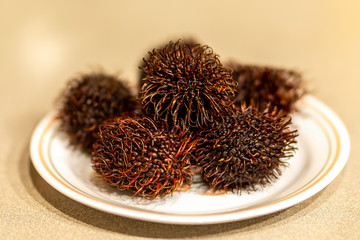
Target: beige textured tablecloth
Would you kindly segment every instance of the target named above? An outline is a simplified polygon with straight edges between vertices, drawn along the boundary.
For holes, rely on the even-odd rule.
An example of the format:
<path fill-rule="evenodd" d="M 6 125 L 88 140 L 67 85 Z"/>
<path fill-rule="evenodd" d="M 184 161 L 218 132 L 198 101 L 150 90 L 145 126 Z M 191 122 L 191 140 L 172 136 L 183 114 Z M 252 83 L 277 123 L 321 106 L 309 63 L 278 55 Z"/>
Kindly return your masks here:
<path fill-rule="evenodd" d="M 166 238 L 233 239 L 360 239 L 360 149 L 360 94 L 360 2 L 347 0 L 341 1 L 280 1 L 128 1 L 2 1 L 0 3 L 0 167 L 0 239 L 127 239 Z M 199 226 L 178 226 L 139 221 L 109 214 L 87 207 L 62 195 L 43 180 L 32 165 L 29 154 L 29 145 L 31 134 L 39 120 L 53 108 L 55 98 L 67 80 L 78 73 L 101 69 L 110 73 L 118 73 L 134 87 L 137 80 L 138 66 L 145 53 L 159 43 L 185 36 L 192 36 L 212 47 L 222 60 L 231 59 L 248 63 L 263 64 L 296 69 L 302 72 L 310 87 L 313 95 L 337 112 L 349 130 L 352 144 L 348 163 L 336 179 L 320 193 L 293 207 L 276 213 L 253 219 L 222 224 Z"/>

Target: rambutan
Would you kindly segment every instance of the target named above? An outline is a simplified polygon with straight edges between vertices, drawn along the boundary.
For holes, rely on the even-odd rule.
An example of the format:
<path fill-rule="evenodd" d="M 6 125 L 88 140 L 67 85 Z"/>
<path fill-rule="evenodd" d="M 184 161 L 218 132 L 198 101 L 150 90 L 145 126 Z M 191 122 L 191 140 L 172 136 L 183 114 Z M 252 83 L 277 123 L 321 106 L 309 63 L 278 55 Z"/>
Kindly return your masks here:
<path fill-rule="evenodd" d="M 145 75 L 139 97 L 146 114 L 156 120 L 164 120 L 171 125 L 176 125 L 182 120 L 186 126 L 198 128 L 204 127 L 230 110 L 235 96 L 236 84 L 231 75 L 231 70 L 223 66 L 220 62 L 219 58 L 210 47 L 197 45 L 191 46 L 181 41 L 171 42 L 161 49 L 156 49 L 149 53 L 148 59 L 144 59 L 145 65 L 143 68 Z"/>
<path fill-rule="evenodd" d="M 238 107 L 244 100 L 248 105 L 252 100 L 258 103 L 260 108 L 265 108 L 270 103 L 271 105 L 280 109 L 285 113 L 290 113 L 296 110 L 295 105 L 296 101 L 302 97 L 305 93 L 302 76 L 299 72 L 292 70 L 262 66 L 241 64 L 233 62 L 228 65 L 233 71 L 233 78 L 238 84 L 237 89 L 238 91 L 235 103 Z"/>
<path fill-rule="evenodd" d="M 127 190 L 132 192 L 147 199 L 153 199 L 157 197 L 162 197 L 175 191 L 191 184 L 192 175 L 190 168 L 190 152 L 194 145 L 191 141 L 191 136 L 178 126 L 169 129 L 165 121 L 157 124 L 148 117 L 139 117 L 135 118 L 125 117 L 111 119 L 100 126 L 98 141 L 94 145 L 94 150 L 92 154 L 92 165 L 96 172 L 110 185 L 115 187 L 120 190 Z"/>
<path fill-rule="evenodd" d="M 58 117 L 61 123 L 61 129 L 66 132 L 70 139 L 71 144 L 87 153 L 91 152 L 92 146 L 96 139 L 99 125 L 103 122 L 113 117 L 122 115 L 123 113 L 133 111 L 136 107 L 136 102 L 135 98 L 121 80 L 114 76 L 101 73 L 92 73 L 78 76 L 68 81 L 65 89 L 61 94 L 58 104 Z"/>
<path fill-rule="evenodd" d="M 201 173 L 205 181 L 208 182 L 212 189 L 229 191 L 238 190 L 255 190 L 257 184 L 264 185 L 281 175 L 281 166 L 285 165 L 285 160 L 292 156 L 295 150 L 294 143 L 296 143 L 297 130 L 290 130 L 291 119 L 275 109 L 266 108 L 260 112 L 255 104 L 246 105 L 242 104 L 233 114 L 226 117 L 221 121 L 215 122 L 211 128 L 202 130 L 199 134 L 198 148 L 195 153 L 198 165 L 202 168 Z"/>
<path fill-rule="evenodd" d="M 139 89 L 140 91 L 144 82 L 143 79 L 146 75 L 146 74 L 143 70 L 146 65 L 145 64 L 148 60 L 149 62 L 149 55 L 147 55 L 145 59 L 146 60 L 142 60 L 139 67 L 139 78 L 138 83 Z M 193 38 L 188 37 L 188 38 L 181 39 L 182 43 L 186 44 L 191 48 L 201 44 L 196 40 Z M 153 49 L 170 49 L 165 47 L 168 43 L 167 41 L 166 43 L 160 44 L 155 48 Z"/>

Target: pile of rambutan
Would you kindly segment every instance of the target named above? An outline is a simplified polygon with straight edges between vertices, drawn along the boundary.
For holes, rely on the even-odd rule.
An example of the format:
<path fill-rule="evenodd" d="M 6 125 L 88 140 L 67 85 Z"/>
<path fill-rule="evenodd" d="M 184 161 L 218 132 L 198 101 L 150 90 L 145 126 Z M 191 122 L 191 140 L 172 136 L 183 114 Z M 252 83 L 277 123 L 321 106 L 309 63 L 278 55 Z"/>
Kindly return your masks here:
<path fill-rule="evenodd" d="M 192 39 L 170 42 L 149 52 L 142 62 L 138 93 L 134 95 L 122 80 L 117 77 L 103 73 L 84 74 L 70 80 L 60 97 L 58 112 L 61 128 L 68 136 L 72 145 L 91 156 L 91 164 L 96 173 L 110 185 L 148 199 L 153 199 L 171 194 L 176 191 L 190 189 L 194 173 L 199 175 L 211 190 L 229 191 L 256 190 L 258 185 L 265 186 L 281 175 L 281 169 L 296 150 L 297 130 L 292 127 L 291 114 L 296 111 L 295 104 L 305 94 L 301 75 L 296 71 L 253 65 L 248 65 L 232 62 L 226 65 L 222 64 L 218 55 L 208 45 L 201 45 Z"/>

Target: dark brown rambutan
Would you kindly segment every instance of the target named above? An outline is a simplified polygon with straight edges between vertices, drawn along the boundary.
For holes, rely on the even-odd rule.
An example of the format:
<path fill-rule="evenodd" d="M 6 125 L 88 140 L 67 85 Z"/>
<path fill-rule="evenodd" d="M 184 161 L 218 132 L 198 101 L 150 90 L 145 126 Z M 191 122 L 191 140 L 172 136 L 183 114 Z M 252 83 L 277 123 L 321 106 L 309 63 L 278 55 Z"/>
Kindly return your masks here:
<path fill-rule="evenodd" d="M 296 71 L 262 66 L 237 64 L 233 62 L 229 65 L 233 72 L 233 78 L 238 83 L 236 100 L 235 104 L 239 106 L 244 100 L 248 105 L 252 101 L 258 102 L 260 108 L 265 108 L 269 103 L 286 113 L 289 113 L 295 110 L 295 102 L 304 95 L 305 91 L 303 85 L 302 75 Z"/>
<path fill-rule="evenodd" d="M 162 122 L 156 125 L 154 121 L 147 117 L 129 118 L 131 117 L 120 117 L 108 121 L 101 126 L 99 132 L 99 139 L 94 145 L 94 150 L 92 154 L 92 165 L 96 172 L 110 185 L 115 187 L 120 190 L 128 190 L 147 199 L 152 199 L 170 194 L 186 185 L 190 185 L 192 176 L 190 168 L 190 152 L 194 145 L 191 141 L 190 135 L 180 128 L 176 127 L 169 129 L 166 123 Z"/>
<path fill-rule="evenodd" d="M 145 66 L 145 61 L 149 61 L 149 56 L 147 56 L 144 62 L 144 60 L 143 60 L 140 65 L 139 70 L 140 68 L 140 75 L 138 84 L 139 88 L 139 90 L 141 89 L 144 82 L 143 79 L 146 75 L 144 71 L 143 70 Z M 190 48 L 197 46 L 195 45 L 199 45 L 199 42 L 193 38 L 184 38 L 182 41 L 183 43 L 189 45 L 187 46 L 192 47 Z M 164 44 L 160 44 L 154 49 L 166 49 L 165 46 L 169 43 L 162 43 Z"/>
<path fill-rule="evenodd" d="M 171 125 L 175 125 L 182 120 L 187 127 L 203 127 L 211 123 L 214 119 L 224 114 L 230 109 L 234 99 L 236 88 L 236 84 L 232 78 L 231 70 L 225 67 L 221 64 L 218 56 L 207 46 L 201 46 L 199 45 L 191 46 L 181 41 L 175 43 L 171 42 L 162 49 L 156 49 L 149 53 L 148 60 L 144 59 L 145 65 L 143 69 L 145 75 L 142 88 L 139 94 L 139 98 L 146 114 L 152 117 L 156 120 L 162 119 L 166 121 Z"/>
<path fill-rule="evenodd" d="M 125 112 L 133 111 L 136 107 L 136 100 L 131 94 L 129 89 L 116 77 L 102 73 L 94 73 L 79 76 L 70 80 L 67 84 L 66 88 L 61 95 L 59 101 L 58 117 L 61 123 L 61 129 L 66 132 L 70 139 L 71 144 L 88 153 L 91 152 L 92 146 L 96 139 L 98 127 L 101 123 L 110 118 L 121 115 Z"/>
<path fill-rule="evenodd" d="M 272 110 L 267 108 L 263 111 L 258 111 L 258 108 L 252 104 L 247 107 L 244 103 L 234 114 L 227 117 L 222 121 L 214 123 L 212 128 L 202 130 L 199 135 L 198 147 L 195 153 L 197 158 L 198 164 L 202 169 L 201 172 L 204 179 L 209 184 L 212 189 L 229 191 L 238 190 L 255 190 L 257 184 L 264 185 L 280 175 L 281 171 L 280 167 L 284 165 L 287 158 L 291 157 L 296 148 L 292 145 L 296 142 L 297 131 L 288 129 L 292 120 L 275 109 Z"/>

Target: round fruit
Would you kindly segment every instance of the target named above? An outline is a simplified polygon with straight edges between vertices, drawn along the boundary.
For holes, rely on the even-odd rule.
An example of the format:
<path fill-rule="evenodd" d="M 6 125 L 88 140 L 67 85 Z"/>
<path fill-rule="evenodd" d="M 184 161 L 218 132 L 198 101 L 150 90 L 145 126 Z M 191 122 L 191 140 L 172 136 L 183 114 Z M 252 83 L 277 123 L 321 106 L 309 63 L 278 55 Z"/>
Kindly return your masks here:
<path fill-rule="evenodd" d="M 275 109 L 272 110 L 267 108 L 263 111 L 258 111 L 258 108 L 253 104 L 249 106 L 242 105 L 235 113 L 213 124 L 212 128 L 201 131 L 199 135 L 199 145 L 196 153 L 198 165 L 202 168 L 202 176 L 209 184 L 214 189 L 219 189 L 228 191 L 235 190 L 254 190 L 257 184 L 263 185 L 271 180 L 281 174 L 280 167 L 285 164 L 284 160 L 292 156 L 294 149 L 295 138 L 298 132 L 289 128 L 291 120 Z"/>
<path fill-rule="evenodd" d="M 149 53 L 148 60 L 144 60 L 145 62 L 143 83 L 142 88 L 139 94 L 139 99 L 143 106 L 145 113 L 157 120 L 163 119 L 171 125 L 176 125 L 181 121 L 188 127 L 204 127 L 229 110 L 233 102 L 236 88 L 236 84 L 232 78 L 231 70 L 225 67 L 221 64 L 218 56 L 207 46 L 201 46 L 199 45 L 191 46 L 181 41 L 175 43 L 171 42 L 162 49 L 156 49 Z"/>
<path fill-rule="evenodd" d="M 87 153 L 91 152 L 93 143 L 95 142 L 99 125 L 106 120 L 116 116 L 119 116 L 126 112 L 134 110 L 136 106 L 135 98 L 131 94 L 129 89 L 116 77 L 102 73 L 94 73 L 79 76 L 70 80 L 67 84 L 66 88 L 62 93 L 60 97 L 58 113 L 58 117 L 61 123 L 61 129 L 66 132 L 69 137 L 71 143 Z"/>
<path fill-rule="evenodd" d="M 148 117 L 140 117 L 136 118 L 124 117 L 120 117 L 108 121 L 100 127 L 99 135 L 99 139 L 94 145 L 94 151 L 92 155 L 92 165 L 96 172 L 109 184 L 120 190 L 128 190 L 147 199 L 152 199 L 170 194 L 186 185 L 190 185 L 192 176 L 190 168 L 190 152 L 193 147 L 190 136 L 177 126 L 169 130 L 165 121 L 158 125 Z"/>
<path fill-rule="evenodd" d="M 305 91 L 303 87 L 303 82 L 301 74 L 292 70 L 251 65 L 244 65 L 235 63 L 231 63 L 231 67 L 233 71 L 233 78 L 238 83 L 236 100 L 235 104 L 239 106 L 243 100 L 249 105 L 252 100 L 258 103 L 260 108 L 265 108 L 269 103 L 286 113 L 292 112 L 296 109 L 295 106 L 296 101 L 304 95 Z"/>

